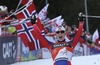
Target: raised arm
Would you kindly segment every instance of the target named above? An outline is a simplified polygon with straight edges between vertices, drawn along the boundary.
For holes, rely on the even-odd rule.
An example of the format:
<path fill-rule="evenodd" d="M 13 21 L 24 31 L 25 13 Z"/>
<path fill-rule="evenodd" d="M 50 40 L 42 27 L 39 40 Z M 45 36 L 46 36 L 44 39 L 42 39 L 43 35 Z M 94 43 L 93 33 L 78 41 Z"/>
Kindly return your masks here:
<path fill-rule="evenodd" d="M 77 32 L 73 39 L 72 43 L 71 44 L 72 47 L 74 48 L 77 44 L 82 33 L 83 26 L 84 22 L 79 22 L 79 27 Z"/>

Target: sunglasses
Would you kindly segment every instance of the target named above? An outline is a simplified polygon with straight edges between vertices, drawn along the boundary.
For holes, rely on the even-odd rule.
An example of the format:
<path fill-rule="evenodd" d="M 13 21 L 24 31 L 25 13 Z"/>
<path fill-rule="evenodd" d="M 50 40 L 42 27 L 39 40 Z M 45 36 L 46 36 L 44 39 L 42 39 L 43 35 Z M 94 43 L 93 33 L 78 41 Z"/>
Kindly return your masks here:
<path fill-rule="evenodd" d="M 64 33 L 66 31 L 58 31 L 55 33 L 59 34 L 60 33 Z"/>

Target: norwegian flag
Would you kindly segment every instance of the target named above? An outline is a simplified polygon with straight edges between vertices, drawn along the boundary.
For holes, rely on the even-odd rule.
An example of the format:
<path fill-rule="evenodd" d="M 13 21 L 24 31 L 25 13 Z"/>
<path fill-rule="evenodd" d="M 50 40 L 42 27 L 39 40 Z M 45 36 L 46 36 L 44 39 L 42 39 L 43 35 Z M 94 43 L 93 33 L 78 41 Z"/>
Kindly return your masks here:
<path fill-rule="evenodd" d="M 16 9 L 17 11 L 20 5 L 24 5 L 25 7 L 25 5 L 30 3 L 34 1 L 32 0 L 19 0 L 19 2 Z"/>
<path fill-rule="evenodd" d="M 26 22 L 28 23 L 19 24 L 15 26 L 17 31 L 18 36 L 20 37 L 26 47 L 29 47 L 30 51 L 32 50 L 41 49 L 39 48 L 43 45 L 40 46 L 39 39 L 38 41 L 37 36 L 35 32 L 34 31 L 33 24 L 32 26 L 31 22 Z"/>
<path fill-rule="evenodd" d="M 36 11 L 34 3 L 30 3 L 29 5 L 22 10 L 17 13 L 14 14 L 14 15 L 6 17 L 5 20 L 12 20 L 13 18 L 17 19 L 21 19 L 28 18 L 36 14 Z"/>
<path fill-rule="evenodd" d="M 18 5 L 22 5 L 20 4 L 24 5 L 34 0 L 20 0 Z"/>
<path fill-rule="evenodd" d="M 38 27 L 40 31 L 44 30 L 44 26 L 41 22 L 39 18 L 36 18 L 36 23 L 35 23 Z"/>
<path fill-rule="evenodd" d="M 36 10 L 34 4 L 32 3 L 25 8 L 19 12 L 15 14 L 16 18 L 19 19 L 24 18 L 28 18 L 33 15 L 36 14 Z"/>
<path fill-rule="evenodd" d="M 46 19 L 47 15 L 47 11 L 49 4 L 47 4 L 39 13 L 38 15 L 40 20 L 42 21 Z"/>

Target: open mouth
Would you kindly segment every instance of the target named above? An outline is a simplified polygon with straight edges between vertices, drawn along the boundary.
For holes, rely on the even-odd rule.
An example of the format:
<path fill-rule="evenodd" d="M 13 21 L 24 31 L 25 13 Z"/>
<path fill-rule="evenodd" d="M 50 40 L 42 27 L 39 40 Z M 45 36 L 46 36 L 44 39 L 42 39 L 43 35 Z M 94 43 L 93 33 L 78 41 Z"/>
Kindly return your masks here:
<path fill-rule="evenodd" d="M 59 36 L 60 39 L 64 37 L 63 36 Z"/>

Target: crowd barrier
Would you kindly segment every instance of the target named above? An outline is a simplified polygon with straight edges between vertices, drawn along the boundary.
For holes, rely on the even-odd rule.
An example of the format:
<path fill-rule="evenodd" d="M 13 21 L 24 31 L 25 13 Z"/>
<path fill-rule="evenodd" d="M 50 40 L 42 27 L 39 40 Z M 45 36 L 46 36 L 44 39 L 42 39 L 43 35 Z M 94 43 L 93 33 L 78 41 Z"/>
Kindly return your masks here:
<path fill-rule="evenodd" d="M 16 62 L 30 61 L 30 60 L 35 60 L 35 59 L 41 58 L 41 56 L 42 54 L 41 54 L 41 50 L 39 49 L 39 50 L 33 50 L 33 51 L 29 51 L 29 48 L 24 46 L 23 42 L 21 41 L 21 39 L 18 37 L 17 52 L 16 55 L 18 56 L 16 57 Z M 41 55 L 40 55 L 41 54 Z"/>
<path fill-rule="evenodd" d="M 100 47 L 93 46 L 95 47 L 91 47 L 90 50 L 90 55 L 100 54 Z"/>
<path fill-rule="evenodd" d="M 16 56 L 17 42 L 17 36 L 10 36 L 12 37 L 8 36 L 4 37 L 5 36 L 1 36 L 0 39 L 0 65 L 4 65 L 14 63 L 16 62 Z"/>
<path fill-rule="evenodd" d="M 0 36 L 0 65 L 7 65 L 18 62 L 25 61 L 33 60 L 39 58 L 41 58 L 40 53 L 41 50 L 39 50 L 29 51 L 28 48 L 25 47 L 19 37 L 15 36 Z"/>

